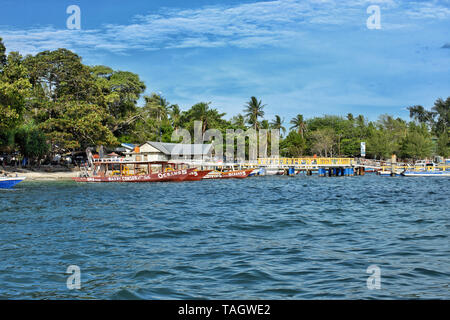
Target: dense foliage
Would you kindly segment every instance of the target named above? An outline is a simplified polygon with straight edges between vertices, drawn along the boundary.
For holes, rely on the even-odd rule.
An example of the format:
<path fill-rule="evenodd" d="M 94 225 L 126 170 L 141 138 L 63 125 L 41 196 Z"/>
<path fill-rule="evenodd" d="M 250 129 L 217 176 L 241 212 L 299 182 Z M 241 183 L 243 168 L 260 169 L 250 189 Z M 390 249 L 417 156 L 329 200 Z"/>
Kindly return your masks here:
<path fill-rule="evenodd" d="M 253 96 L 243 106 L 243 112 L 226 121 L 225 114 L 212 107 L 210 102 L 200 102 L 183 112 L 177 104 L 172 104 L 160 95 L 154 93 L 148 96 L 143 96 L 146 87 L 137 74 L 124 71 L 117 71 L 105 66 L 86 66 L 78 55 L 66 49 L 47 51 L 23 57 L 17 52 L 7 53 L 0 37 L 0 152 L 18 152 L 25 157 L 39 159 L 52 154 L 73 152 L 91 146 L 117 146 L 120 142 L 141 143 L 148 140 L 153 140 L 170 142 L 173 131 L 183 127 L 193 134 L 195 121 L 202 121 L 202 133 L 211 128 L 219 129 L 225 137 L 227 129 L 276 129 L 282 136 L 280 150 L 283 156 L 294 157 L 316 154 L 320 156 L 359 156 L 361 142 L 367 142 L 367 157 L 387 159 L 394 153 L 400 158 L 417 159 L 438 155 L 450 157 L 449 125 L 450 121 L 450 97 L 445 100 L 439 98 L 429 111 L 421 106 L 408 107 L 412 122 L 382 114 L 376 122 L 367 120 L 363 115 L 342 117 L 329 115 L 307 119 L 300 114 L 289 121 L 289 126 L 278 114 L 270 121 L 264 118 L 266 105 Z M 145 104 L 139 108 L 138 101 L 142 97 Z"/>

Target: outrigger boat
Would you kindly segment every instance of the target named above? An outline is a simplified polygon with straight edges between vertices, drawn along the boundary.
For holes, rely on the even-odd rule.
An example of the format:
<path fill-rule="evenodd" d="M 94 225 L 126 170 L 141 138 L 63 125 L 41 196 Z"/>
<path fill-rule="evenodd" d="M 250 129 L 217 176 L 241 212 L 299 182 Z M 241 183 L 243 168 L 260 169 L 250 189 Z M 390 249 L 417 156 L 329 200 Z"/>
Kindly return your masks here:
<path fill-rule="evenodd" d="M 27 178 L 25 177 L 0 177 L 0 189 L 9 189 L 13 187 L 17 184 L 21 182 Z"/>
<path fill-rule="evenodd" d="M 185 181 L 196 168 L 183 168 L 178 164 L 171 163 L 167 161 L 129 161 L 102 159 L 98 159 L 93 162 L 94 165 L 93 176 L 90 176 L 86 169 L 80 177 L 72 178 L 77 182 L 156 182 L 179 181 Z"/>

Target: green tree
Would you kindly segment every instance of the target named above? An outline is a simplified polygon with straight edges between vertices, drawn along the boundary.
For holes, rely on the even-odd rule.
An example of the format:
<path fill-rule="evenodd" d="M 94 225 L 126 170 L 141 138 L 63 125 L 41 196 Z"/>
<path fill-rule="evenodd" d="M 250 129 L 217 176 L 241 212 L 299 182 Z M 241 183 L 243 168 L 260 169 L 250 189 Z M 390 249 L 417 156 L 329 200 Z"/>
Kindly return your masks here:
<path fill-rule="evenodd" d="M 6 64 L 7 60 L 6 52 L 6 48 L 1 37 L 0 38 L 0 72 L 1 72 L 3 68 Z"/>
<path fill-rule="evenodd" d="M 169 108 L 170 104 L 164 97 L 155 93 L 153 93 L 149 96 L 144 96 L 145 101 L 146 103 L 144 108 L 147 109 L 150 114 L 150 116 L 154 118 L 158 121 L 162 121 L 163 119 L 167 119 L 167 116 L 169 112 Z"/>
<path fill-rule="evenodd" d="M 186 128 L 193 133 L 194 121 L 202 121 L 202 134 L 204 134 L 206 130 L 211 129 L 215 129 L 222 130 L 228 127 L 231 127 L 230 123 L 224 120 L 225 113 L 221 113 L 216 109 L 210 107 L 211 102 L 205 103 L 206 102 L 201 102 L 192 106 L 189 110 L 184 113 L 183 112 L 182 121 Z"/>
<path fill-rule="evenodd" d="M 28 79 L 27 70 L 23 64 L 23 60 L 19 53 L 15 52 L 11 52 L 7 58 L 6 63 L 2 63 L 0 71 L 0 131 L 12 130 L 22 122 L 27 100 L 30 94 L 31 85 Z M 0 42 L 1 46 L 4 45 Z"/>
<path fill-rule="evenodd" d="M 391 139 L 388 132 L 382 128 L 377 128 L 374 126 L 370 126 L 370 135 L 367 140 L 367 154 L 372 157 L 382 159 L 387 159 L 398 150 L 398 146 L 396 142 Z"/>
<path fill-rule="evenodd" d="M 270 124 L 272 128 L 278 130 L 278 131 L 281 137 L 281 132 L 285 133 L 286 132 L 286 128 L 283 126 L 284 120 L 283 121 L 279 115 L 275 115 L 275 118 Z"/>
<path fill-rule="evenodd" d="M 173 127 L 174 130 L 176 130 L 179 128 L 181 119 L 181 111 L 180 107 L 176 104 L 170 106 L 170 112 L 169 112 L 171 123 Z"/>
<path fill-rule="evenodd" d="M 311 150 L 312 152 L 317 153 L 321 156 L 327 157 L 328 156 L 333 157 L 333 149 L 336 143 L 336 137 L 335 133 L 331 128 L 325 127 L 312 132 L 310 136 L 312 141 L 312 145 Z"/>
<path fill-rule="evenodd" d="M 424 122 L 418 126 L 411 122 L 406 136 L 403 140 L 401 144 L 401 156 L 404 158 L 411 158 L 415 160 L 430 157 L 432 153 L 433 144 L 431 139 L 431 135 L 428 130 Z"/>
<path fill-rule="evenodd" d="M 237 129 L 246 130 L 245 119 L 245 117 L 241 114 L 239 114 L 235 116 L 231 119 L 232 126 L 233 124 L 234 129 Z"/>
<path fill-rule="evenodd" d="M 280 151 L 282 156 L 287 157 L 301 157 L 304 155 L 306 148 L 306 143 L 304 138 L 300 134 L 295 131 L 290 131 L 286 138 L 281 141 L 280 146 Z"/>
<path fill-rule="evenodd" d="M 90 67 L 90 71 L 95 80 L 97 86 L 101 93 L 98 99 L 98 104 L 106 106 L 108 111 L 108 126 L 116 136 L 127 133 L 131 126 L 137 119 L 138 110 L 136 106 L 138 100 L 145 89 L 145 85 L 140 79 L 138 75 L 130 72 L 120 71 L 114 71 L 110 68 L 105 66 Z"/>
<path fill-rule="evenodd" d="M 437 144 L 437 154 L 446 158 L 450 157 L 450 141 L 448 129 L 447 131 L 441 134 L 438 139 Z"/>
<path fill-rule="evenodd" d="M 39 159 L 45 156 L 48 152 L 50 148 L 49 144 L 47 142 L 47 138 L 44 133 L 37 127 L 33 125 L 22 125 L 15 133 L 15 142 L 17 145 L 21 154 L 28 158 L 35 159 Z"/>
<path fill-rule="evenodd" d="M 290 122 L 292 125 L 293 126 L 289 129 L 294 129 L 303 137 L 306 130 L 307 126 L 304 120 L 303 115 L 299 114 L 297 116 L 293 118 Z"/>
<path fill-rule="evenodd" d="M 259 117 L 263 117 L 265 113 L 264 110 L 265 105 L 263 105 L 261 100 L 257 101 L 259 100 L 255 97 L 253 95 L 250 100 L 247 103 L 244 111 L 245 115 L 248 119 L 248 123 L 252 125 L 253 125 L 254 129 L 257 130 L 259 125 L 258 120 Z"/>
<path fill-rule="evenodd" d="M 86 102 L 69 101 L 61 103 L 59 107 L 60 113 L 57 117 L 46 120 L 40 126 L 52 142 L 53 150 L 61 152 L 79 149 L 84 149 L 89 146 L 106 145 L 115 145 L 118 141 L 104 123 L 107 116 L 107 112 L 105 108 L 94 104 L 90 104 Z"/>
<path fill-rule="evenodd" d="M 432 110 L 437 117 L 437 120 L 435 124 L 435 132 L 438 136 L 439 135 L 447 131 L 449 127 L 450 123 L 450 97 L 448 97 L 444 102 L 444 100 L 440 98 L 435 102 L 433 108 L 432 106 Z"/>
<path fill-rule="evenodd" d="M 424 106 L 418 105 L 414 105 L 416 106 L 411 106 L 406 109 L 408 109 L 410 113 L 410 117 L 414 119 L 420 123 L 424 123 L 429 124 L 427 123 L 432 123 L 433 119 L 434 116 L 432 112 L 425 110 Z"/>
<path fill-rule="evenodd" d="M 44 97 L 48 100 L 54 102 L 61 100 L 68 100 L 85 101 L 99 103 L 96 99 L 101 96 L 98 88 L 95 84 L 95 80 L 91 75 L 89 67 L 82 64 L 81 57 L 67 49 L 59 49 L 54 51 L 43 51 L 34 56 L 27 56 L 24 62 L 29 71 L 30 81 L 35 91 L 35 95 L 40 99 Z M 49 117 L 53 116 L 50 113 Z"/>

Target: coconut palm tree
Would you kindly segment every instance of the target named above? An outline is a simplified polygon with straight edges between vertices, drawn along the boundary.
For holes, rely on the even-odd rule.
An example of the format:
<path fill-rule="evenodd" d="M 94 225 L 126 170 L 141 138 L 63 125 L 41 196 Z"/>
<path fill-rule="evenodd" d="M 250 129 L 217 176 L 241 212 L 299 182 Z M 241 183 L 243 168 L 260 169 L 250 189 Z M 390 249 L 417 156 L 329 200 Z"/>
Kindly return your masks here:
<path fill-rule="evenodd" d="M 306 124 L 304 121 L 303 115 L 299 114 L 297 116 L 293 118 L 290 122 L 293 126 L 289 129 L 296 129 L 299 134 L 303 137 L 306 130 Z"/>
<path fill-rule="evenodd" d="M 432 113 L 426 110 L 425 109 L 423 106 L 417 105 L 415 106 L 411 106 L 406 109 L 408 109 L 410 113 L 410 117 L 416 120 L 420 123 L 426 123 L 431 121 L 432 119 Z"/>
<path fill-rule="evenodd" d="M 206 130 L 212 128 L 216 125 L 220 124 L 223 120 L 222 121 L 222 117 L 226 114 L 218 112 L 215 108 L 210 108 L 211 101 L 207 103 L 201 102 L 193 105 L 189 111 L 188 109 L 187 115 L 191 120 L 195 120 L 202 121 L 202 134 L 204 134 Z"/>
<path fill-rule="evenodd" d="M 432 106 L 432 111 L 430 116 L 431 118 L 431 122 L 435 122 L 435 130 L 437 134 L 441 134 L 447 131 L 450 125 L 450 97 L 448 97 L 445 101 L 441 98 L 435 101 L 433 108 Z M 434 121 L 434 117 L 438 117 L 436 121 Z"/>
<path fill-rule="evenodd" d="M 245 129 L 245 117 L 241 114 L 237 114 L 239 115 L 234 116 L 231 121 L 234 126 L 241 129 Z"/>
<path fill-rule="evenodd" d="M 278 115 L 275 115 L 275 119 L 270 124 L 273 129 L 277 129 L 280 135 L 282 130 L 284 134 L 286 132 L 286 128 L 283 126 L 284 120 L 285 119 L 280 119 L 282 118 Z"/>
<path fill-rule="evenodd" d="M 252 96 L 250 100 L 250 101 L 247 102 L 246 107 L 244 110 L 245 114 L 248 118 L 248 123 L 253 125 L 255 130 L 257 130 L 259 125 L 258 122 L 258 118 L 264 116 L 264 112 L 263 110 L 265 106 L 266 105 L 263 105 L 261 100 L 258 101 L 256 97 Z"/>
<path fill-rule="evenodd" d="M 180 124 L 181 116 L 181 112 L 180 107 L 176 104 L 170 106 L 170 111 L 169 113 L 172 124 L 172 125 L 174 128 L 174 130 L 177 130 Z"/>
<path fill-rule="evenodd" d="M 144 96 L 145 101 L 146 103 L 146 107 L 150 112 L 152 114 L 155 116 L 156 120 L 161 121 L 162 119 L 167 117 L 169 106 L 169 102 L 164 98 L 162 96 L 152 92 L 151 96 Z"/>

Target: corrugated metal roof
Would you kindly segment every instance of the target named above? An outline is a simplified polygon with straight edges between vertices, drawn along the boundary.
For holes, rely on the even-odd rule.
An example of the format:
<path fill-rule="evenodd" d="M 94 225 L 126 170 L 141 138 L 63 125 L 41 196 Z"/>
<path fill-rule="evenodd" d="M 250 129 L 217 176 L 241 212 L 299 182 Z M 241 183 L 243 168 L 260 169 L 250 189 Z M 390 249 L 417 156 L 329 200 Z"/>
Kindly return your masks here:
<path fill-rule="evenodd" d="M 147 143 L 167 155 L 207 155 L 211 152 L 212 144 L 190 144 L 168 143 L 149 141 L 147 141 Z"/>
<path fill-rule="evenodd" d="M 134 144 L 127 143 L 123 143 L 120 145 L 127 149 L 133 150 L 135 146 Z"/>

